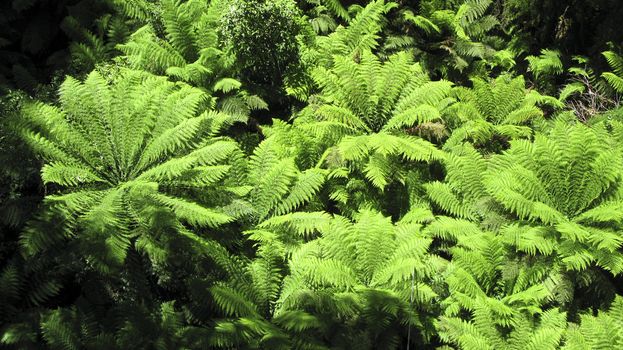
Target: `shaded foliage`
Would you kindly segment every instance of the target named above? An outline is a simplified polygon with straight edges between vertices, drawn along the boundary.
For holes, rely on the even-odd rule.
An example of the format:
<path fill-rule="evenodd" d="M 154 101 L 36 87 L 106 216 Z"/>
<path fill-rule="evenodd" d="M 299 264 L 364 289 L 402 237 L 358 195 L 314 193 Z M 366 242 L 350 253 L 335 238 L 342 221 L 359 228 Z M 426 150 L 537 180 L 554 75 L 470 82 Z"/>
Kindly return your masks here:
<path fill-rule="evenodd" d="M 78 1 L 11 0 L 0 5 L 0 287 L 0 348 L 15 349 L 353 349 L 606 349 L 619 347 L 623 288 L 623 115 L 620 103 L 623 92 L 623 54 L 616 19 L 622 14 L 615 1 L 447 0 L 398 1 L 280 0 L 122 0 Z"/>

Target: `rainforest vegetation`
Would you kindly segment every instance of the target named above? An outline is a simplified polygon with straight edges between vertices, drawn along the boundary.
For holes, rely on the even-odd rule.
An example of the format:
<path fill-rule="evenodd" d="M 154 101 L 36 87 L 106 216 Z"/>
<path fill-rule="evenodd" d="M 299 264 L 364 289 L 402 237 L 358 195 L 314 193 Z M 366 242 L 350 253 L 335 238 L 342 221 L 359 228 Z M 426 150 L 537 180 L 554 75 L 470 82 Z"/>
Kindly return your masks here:
<path fill-rule="evenodd" d="M 544 350 L 623 349 L 623 4 L 616 0 L 6 0 L 0 2 L 0 349 L 335 349 Z"/>

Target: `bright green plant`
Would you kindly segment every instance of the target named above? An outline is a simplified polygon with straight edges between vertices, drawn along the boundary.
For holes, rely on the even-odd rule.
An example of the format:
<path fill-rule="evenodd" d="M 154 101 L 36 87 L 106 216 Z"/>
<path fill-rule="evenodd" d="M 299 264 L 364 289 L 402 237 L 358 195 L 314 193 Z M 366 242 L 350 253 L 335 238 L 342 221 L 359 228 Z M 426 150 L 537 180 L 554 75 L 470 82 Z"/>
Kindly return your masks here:
<path fill-rule="evenodd" d="M 231 278 L 210 288 L 210 292 L 223 318 L 218 320 L 211 343 L 218 347 L 249 346 L 283 349 L 314 347 L 320 347 L 322 342 L 318 336 L 325 328 L 317 317 L 302 310 L 287 310 L 276 316 L 275 311 L 284 276 L 288 274 L 287 257 L 302 245 L 304 241 L 312 235 L 318 225 L 327 221 L 329 216 L 321 212 L 294 212 L 288 214 L 272 217 L 260 223 L 253 229 L 245 232 L 249 240 L 255 243 L 257 251 L 254 259 L 226 265 Z M 296 193 L 297 189 L 293 188 L 291 194 Z"/>
<path fill-rule="evenodd" d="M 259 222 L 271 216 L 285 214 L 295 210 L 308 203 L 315 201 L 319 190 L 325 181 L 327 170 L 312 167 L 301 172 L 296 163 L 296 153 L 292 154 L 279 140 L 279 135 L 275 135 L 262 142 L 255 150 L 250 159 L 247 181 L 253 187 L 249 193 L 249 201 L 253 206 Z"/>
<path fill-rule="evenodd" d="M 321 122 L 317 128 L 321 130 L 323 121 L 336 129 L 341 129 L 351 133 L 390 131 L 411 128 L 425 123 L 440 122 L 442 110 L 453 100 L 447 99 L 452 83 L 445 81 L 431 82 L 418 64 L 414 63 L 407 53 L 392 55 L 388 61 L 383 63 L 374 55 L 364 51 L 357 59 L 346 56 L 334 56 L 334 66 L 329 69 L 319 67 L 313 74 L 314 80 L 322 89 L 316 106 L 312 105 L 316 119 Z"/>
<path fill-rule="evenodd" d="M 621 218 L 617 213 L 620 203 L 621 175 L 620 149 L 613 138 L 601 127 L 590 128 L 560 121 L 546 134 L 536 134 L 534 142 L 523 140 L 511 140 L 509 150 L 486 161 L 474 151 L 468 148 L 448 158 L 448 184 L 434 183 L 427 185 L 430 197 L 447 212 L 460 217 L 473 219 L 484 213 L 490 213 L 491 199 L 496 201 L 505 215 L 513 215 L 506 220 L 517 220 L 515 224 L 507 227 L 501 231 L 519 251 L 532 255 L 538 254 L 558 256 L 566 269 L 582 271 L 595 264 L 616 275 L 623 271 L 623 257 L 619 251 L 622 241 L 617 233 Z"/>
<path fill-rule="evenodd" d="M 217 27 L 221 13 L 226 5 L 226 1 L 214 1 L 210 2 L 193 0 L 185 2 L 173 0 L 163 0 L 158 2 L 161 9 L 158 19 L 162 23 L 164 35 L 159 33 L 159 28 L 153 23 L 143 26 L 133 33 L 127 43 L 118 46 L 131 68 L 143 70 L 169 77 L 173 80 L 182 81 L 194 86 L 203 88 L 219 97 L 218 102 L 218 109 L 231 115 L 237 115 L 244 121 L 251 111 L 268 108 L 262 99 L 243 90 L 242 83 L 232 77 L 236 75 L 235 59 L 220 49 Z"/>
<path fill-rule="evenodd" d="M 581 315 L 579 324 L 575 324 L 571 323 L 565 335 L 565 343 L 562 349 L 567 350 L 594 349 L 615 349 L 623 346 L 623 336 L 622 332 L 623 320 L 623 299 L 618 295 L 607 311 L 603 310 L 598 312 L 596 315 L 588 313 Z"/>
<path fill-rule="evenodd" d="M 159 37 L 158 29 L 149 23 L 133 33 L 128 43 L 119 46 L 120 50 L 126 54 L 130 67 L 149 71 L 156 74 L 166 75 L 199 86 L 203 86 L 210 82 L 214 82 L 214 76 L 226 69 L 231 64 L 217 46 L 218 37 L 214 27 L 218 17 L 217 10 L 220 2 L 216 1 L 209 5 L 204 1 L 195 1 L 181 2 L 174 0 L 164 0 L 159 2 L 162 9 L 161 20 L 164 26 L 164 38 Z"/>
<path fill-rule="evenodd" d="M 457 89 L 453 92 L 458 96 L 458 102 L 449 108 L 447 121 L 455 128 L 443 147 L 449 149 L 461 142 L 469 141 L 478 147 L 493 150 L 497 147 L 505 147 L 505 142 L 518 138 L 527 138 L 533 133 L 533 129 L 539 128 L 543 124 L 544 114 L 540 106 L 552 106 L 556 108 L 562 107 L 562 103 L 551 97 L 541 95 L 535 91 L 526 91 L 524 80 L 522 76 L 512 78 L 505 74 L 491 81 L 487 81 L 477 78 L 472 80 L 474 87 L 470 89 Z"/>
<path fill-rule="evenodd" d="M 150 236 L 151 227 L 157 223 L 154 211 L 164 211 L 176 219 L 173 226 L 184 232 L 181 222 L 194 226 L 218 227 L 234 220 L 224 209 L 206 207 L 183 198 L 186 191 L 205 190 L 218 186 L 223 191 L 237 192 L 235 188 L 224 186 L 222 180 L 226 177 L 238 151 L 236 143 L 224 138 L 206 137 L 215 134 L 232 119 L 228 115 L 203 110 L 210 105 L 210 98 L 202 91 L 183 84 L 169 83 L 166 79 L 132 71 L 122 71 L 112 84 L 97 72 L 91 73 L 83 83 L 68 77 L 60 89 L 60 108 L 35 102 L 23 109 L 29 125 L 22 129 L 23 137 L 45 161 L 41 174 L 43 181 L 53 192 L 45 198 L 46 205 L 61 211 L 66 219 L 65 238 L 75 238 L 86 244 L 84 254 L 95 255 L 110 263 L 122 263 L 130 247 L 150 249 L 155 243 Z M 31 255 L 46 248 L 51 239 L 42 232 L 31 230 L 24 234 L 22 243 L 26 252 Z"/>
<path fill-rule="evenodd" d="M 611 72 L 603 72 L 602 76 L 614 90 L 618 93 L 623 93 L 623 57 L 615 52 L 613 51 L 607 51 L 602 53 L 603 54 L 612 70 Z"/>
<path fill-rule="evenodd" d="M 443 301 L 444 312 L 437 324 L 440 337 L 446 342 L 457 345 L 461 349 L 557 349 L 566 325 L 566 315 L 556 310 L 546 310 L 545 305 L 559 292 L 561 275 L 549 268 L 551 263 L 546 261 L 534 262 L 514 255 L 512 250 L 508 250 L 504 237 L 491 232 L 482 232 L 475 223 L 447 218 L 441 218 L 429 225 L 426 231 L 448 242 L 455 242 L 448 250 L 453 255 L 444 277 L 449 289 L 448 297 Z"/>
<path fill-rule="evenodd" d="M 623 271 L 623 256 L 619 250 L 623 242 L 617 233 L 621 218 L 618 213 L 621 197 L 620 187 L 621 175 L 620 149 L 602 128 L 598 127 L 591 129 L 581 125 L 570 125 L 560 122 L 555 125 L 547 135 L 536 135 L 534 143 L 524 140 L 512 142 L 511 148 L 504 154 L 493 158 L 484 178 L 484 183 L 488 193 L 508 211 L 530 226 L 538 228 L 527 234 L 516 235 L 515 230 L 509 229 L 504 233 L 510 238 L 514 236 L 514 243 L 519 250 L 531 254 L 539 253 L 544 255 L 557 254 L 568 269 L 582 271 L 594 263 L 616 275 Z"/>
<path fill-rule="evenodd" d="M 406 49 L 411 50 L 430 74 L 440 75 L 446 78 L 463 79 L 467 76 L 485 76 L 488 68 L 497 67 L 504 69 L 509 69 L 515 65 L 515 53 L 505 47 L 503 39 L 496 35 L 495 29 L 499 26 L 499 20 L 493 14 L 492 10 L 494 1 L 488 0 L 469 0 L 458 3 L 448 2 L 433 5 L 429 2 L 421 2 L 417 8 L 405 8 L 400 11 L 399 21 L 406 27 L 407 35 L 402 31 L 387 37 L 384 47 L 389 52 Z"/>
<path fill-rule="evenodd" d="M 526 58 L 529 63 L 529 68 L 535 77 L 536 81 L 540 81 L 540 79 L 549 77 L 559 75 L 563 73 L 563 64 L 560 58 L 560 52 L 553 50 L 543 49 L 539 56 L 529 56 Z"/>
<path fill-rule="evenodd" d="M 545 349 L 552 350 L 559 349 L 563 333 L 566 325 L 565 314 L 555 310 L 544 311 L 537 322 L 530 317 L 517 318 L 512 321 L 514 325 L 511 331 L 505 330 L 503 335 L 496 330 L 497 323 L 493 320 L 495 316 L 488 307 L 479 305 L 474 312 L 475 321 L 467 322 L 454 318 L 442 318 L 439 325 L 441 337 L 451 344 L 456 344 L 458 348 L 463 350 L 490 349 L 506 349 L 510 350 L 529 349 Z"/>
<path fill-rule="evenodd" d="M 125 43 L 136 25 L 133 21 L 125 19 L 122 15 L 118 13 L 113 14 L 107 14 L 95 21 L 95 27 L 91 30 L 82 27 L 79 21 L 75 17 L 69 16 L 64 19 L 61 25 L 63 29 L 74 41 L 70 44 L 69 49 L 71 53 L 71 67 L 73 72 L 78 72 L 83 73 L 91 71 L 97 64 L 108 61 L 121 53 L 116 49 L 117 45 Z"/>
<path fill-rule="evenodd" d="M 313 103 L 304 109 L 294 122 L 295 128 L 307 135 L 313 135 L 313 139 L 302 137 L 312 150 L 305 150 L 306 156 L 321 157 L 313 159 L 316 164 L 333 169 L 329 175 L 334 185 L 330 191 L 330 198 L 336 202 L 344 214 L 357 212 L 361 203 L 367 203 L 380 210 L 385 206 L 378 201 L 384 196 L 379 194 L 391 185 L 402 186 L 409 184 L 412 188 L 404 193 L 412 193 L 421 172 L 412 167 L 413 162 L 429 163 L 443 158 L 443 154 L 430 142 L 415 135 L 435 139 L 442 136 L 441 112 L 453 101 L 448 95 L 452 85 L 445 81 L 431 82 L 418 65 L 413 63 L 407 54 L 396 54 L 383 63 L 373 54 L 364 51 L 356 61 L 347 56 L 334 56 L 334 65 L 331 69 L 319 67 L 312 73 L 322 92 L 312 98 Z M 410 209 L 408 204 L 402 211 Z"/>
<path fill-rule="evenodd" d="M 306 2 L 313 6 L 312 10 L 307 12 L 311 12 L 309 22 L 316 33 L 321 34 L 328 34 L 337 28 L 337 19 L 340 19 L 348 21 L 350 18 L 348 11 L 343 7 L 339 0 L 306 0 Z"/>
<path fill-rule="evenodd" d="M 363 348 L 393 348 L 398 340 L 396 325 L 403 324 L 408 328 L 414 327 L 413 337 L 427 338 L 426 325 L 430 320 L 426 314 L 437 294 L 429 287 L 436 270 L 443 264 L 442 260 L 433 255 L 426 254 L 430 241 L 418 232 L 419 224 L 407 222 L 392 225 L 390 219 L 371 211 L 363 210 L 354 224 L 339 216 L 332 219 L 326 227 L 320 228 L 321 237 L 304 245 L 293 255 L 289 265 L 291 273 L 284 281 L 284 285 L 276 311 L 277 315 L 284 310 L 300 308 L 313 310 L 323 321 L 337 327 L 350 323 L 363 323 L 362 333 L 341 341 L 350 342 L 358 338 L 357 344 Z M 336 338 L 333 344 L 341 342 Z"/>
<path fill-rule="evenodd" d="M 392 348 L 412 328 L 411 341 L 420 342 L 432 335 L 426 331 L 431 329 L 430 309 L 437 295 L 431 287 L 437 270 L 444 265 L 443 259 L 426 253 L 431 240 L 420 233 L 420 225 L 412 220 L 405 220 L 394 225 L 389 218 L 371 210 L 362 210 L 354 223 L 342 216 L 330 216 L 324 213 L 298 212 L 272 218 L 262 223 L 259 230 L 250 231 L 250 238 L 258 242 L 263 259 L 256 262 L 264 261 L 268 255 L 280 260 L 290 256 L 288 264 L 289 273 L 284 280 L 281 289 L 278 283 L 272 282 L 272 287 L 264 289 L 274 296 L 270 305 L 277 324 L 287 317 L 301 317 L 308 312 L 307 321 L 301 324 L 300 330 L 315 329 L 327 346 L 354 346 L 365 348 Z M 253 270 L 256 276 L 260 271 L 266 271 L 270 277 L 275 275 L 258 265 Z M 291 242 L 302 239 L 308 241 L 293 248 Z M 272 280 L 264 278 L 265 283 Z"/>
<path fill-rule="evenodd" d="M 0 195 L 0 347 L 26 349 L 234 349 L 577 349 L 620 347 L 623 207 L 623 114 L 618 107 L 623 63 L 614 43 L 580 50 L 576 65 L 566 70 L 571 46 L 565 39 L 587 36 L 577 33 L 577 9 L 604 9 L 605 0 L 567 7 L 563 0 L 423 0 L 419 1 L 261 0 L 105 0 L 89 15 L 80 0 L 54 5 L 38 0 L 10 0 L 0 15 L 0 28 L 15 27 L 0 36 L 0 84 L 18 81 L 37 96 L 9 92 L 8 117 L 1 120 L 0 159 L 5 160 Z M 31 72 L 69 71 L 77 77 L 35 89 L 40 79 Z M 528 38 L 518 22 L 555 24 L 530 32 L 556 34 L 556 39 Z M 30 29 L 21 37 L 19 29 L 57 23 L 64 17 L 63 34 Z M 21 160 L 22 141 L 37 154 L 39 164 Z M 527 20 L 524 15 L 552 7 L 561 12 Z M 27 191 L 39 207 L 17 206 Z M 20 182 L 31 166 L 38 179 Z M 36 47 L 63 50 L 54 56 Z M 30 69 L 28 61 L 51 67 Z M 21 104 L 21 115 L 13 115 L 13 106 Z M 607 48 L 603 61 L 593 57 Z M 75 61 L 63 63 L 69 52 Z"/>
<path fill-rule="evenodd" d="M 475 220 L 482 218 L 489 219 L 493 217 L 487 199 L 487 193 L 482 181 L 482 175 L 487 168 L 487 163 L 482 154 L 469 144 L 465 144 L 461 147 L 455 147 L 443 161 L 446 171 L 445 182 L 435 181 L 423 185 L 430 200 L 444 212 L 456 218 Z"/>
<path fill-rule="evenodd" d="M 622 242 L 616 233 L 620 224 L 620 217 L 616 214 L 620 199 L 620 149 L 606 131 L 597 127 L 592 129 L 579 125 L 568 125 L 559 121 L 548 134 L 537 134 L 534 142 L 523 140 L 511 141 L 510 149 L 486 162 L 475 151 L 465 151 L 460 155 L 449 157 L 448 184 L 432 183 L 426 186 L 431 197 L 441 208 L 454 215 L 471 219 L 490 211 L 492 198 L 500 205 L 503 213 L 510 214 L 520 222 L 507 227 L 501 231 L 518 250 L 531 255 L 540 254 L 558 256 L 565 267 L 571 270 L 584 270 L 594 263 L 617 275 L 623 267 L 619 249 Z"/>
<path fill-rule="evenodd" d="M 368 3 L 364 8 L 354 5 L 359 10 L 353 18 L 349 20 L 348 25 L 340 25 L 331 34 L 320 36 L 313 36 L 301 42 L 300 61 L 304 69 L 299 79 L 286 80 L 285 85 L 287 93 L 302 101 L 306 101 L 314 92 L 316 87 L 311 76 L 314 70 L 319 66 L 329 69 L 334 65 L 334 56 L 343 56 L 350 57 L 356 60 L 361 55 L 373 50 L 379 46 L 380 33 L 385 23 L 385 15 L 397 5 L 391 1 L 387 3 L 383 0 L 376 0 Z"/>

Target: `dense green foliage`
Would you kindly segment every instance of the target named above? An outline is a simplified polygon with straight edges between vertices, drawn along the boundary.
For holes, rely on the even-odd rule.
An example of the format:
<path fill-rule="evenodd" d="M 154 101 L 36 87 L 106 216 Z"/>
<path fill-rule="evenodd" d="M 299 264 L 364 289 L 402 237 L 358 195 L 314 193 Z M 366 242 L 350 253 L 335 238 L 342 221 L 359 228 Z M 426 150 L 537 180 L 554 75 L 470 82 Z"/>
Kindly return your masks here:
<path fill-rule="evenodd" d="M 84 1 L 10 0 L 0 5 L 0 324 L 0 349 L 617 349 L 623 347 L 623 37 L 618 25 L 623 9 L 615 0 L 583 1 L 480 0 L 362 1 L 318 0 L 110 0 Z"/>

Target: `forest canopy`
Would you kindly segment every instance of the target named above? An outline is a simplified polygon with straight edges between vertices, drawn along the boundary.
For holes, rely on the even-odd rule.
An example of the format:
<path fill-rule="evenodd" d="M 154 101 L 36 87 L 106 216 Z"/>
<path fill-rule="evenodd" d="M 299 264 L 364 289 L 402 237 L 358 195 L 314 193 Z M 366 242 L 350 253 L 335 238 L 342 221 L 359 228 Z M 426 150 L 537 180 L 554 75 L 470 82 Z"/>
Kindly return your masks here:
<path fill-rule="evenodd" d="M 6 0 L 0 8 L 0 349 L 349 349 L 564 350 L 623 349 L 623 31 L 620 26 L 623 10 L 619 0 L 131 0 Z"/>

